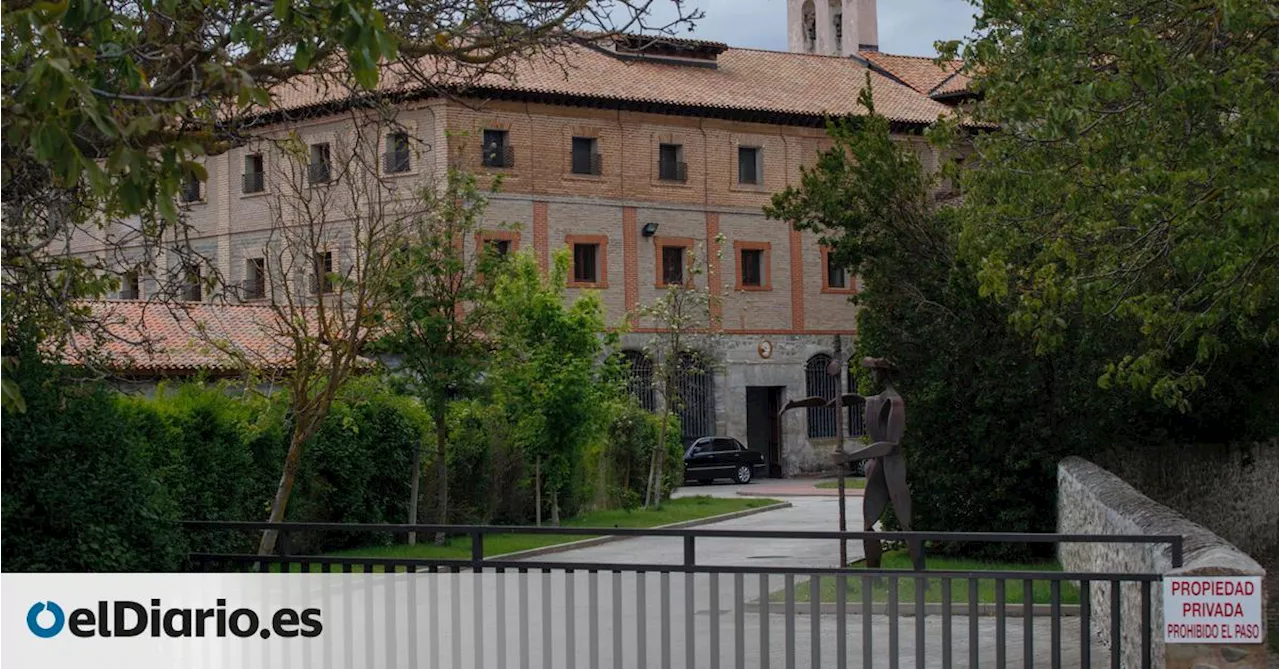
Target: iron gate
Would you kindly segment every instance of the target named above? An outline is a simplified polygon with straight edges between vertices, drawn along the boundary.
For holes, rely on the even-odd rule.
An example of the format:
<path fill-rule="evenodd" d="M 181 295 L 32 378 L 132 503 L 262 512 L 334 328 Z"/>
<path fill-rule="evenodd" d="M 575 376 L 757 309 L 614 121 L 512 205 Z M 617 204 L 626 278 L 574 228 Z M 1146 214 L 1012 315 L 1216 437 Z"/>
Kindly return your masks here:
<path fill-rule="evenodd" d="M 223 522 L 186 522 L 195 535 L 242 533 L 247 541 L 269 526 L 281 531 L 277 556 L 244 553 L 191 553 L 190 564 L 195 571 L 268 571 L 351 574 L 385 572 L 452 574 L 458 585 L 431 605 L 443 613 L 417 617 L 417 634 L 439 639 L 440 627 L 462 621 L 460 596 L 475 619 L 470 631 L 434 651 L 437 663 L 414 661 L 412 666 L 487 667 L 836 667 L 1121 667 L 1122 589 L 1141 594 L 1141 667 L 1153 666 L 1152 589 L 1160 574 L 1023 571 L 864 569 L 701 563 L 697 558 L 697 546 L 721 539 L 750 539 L 762 542 L 860 540 L 868 537 L 927 546 L 952 542 L 1169 544 L 1174 566 L 1181 565 L 1182 544 L 1179 536 L 881 532 L 805 532 L 729 530 L 524 527 Z M 511 533 L 584 537 L 663 538 L 671 542 L 673 561 L 652 564 L 582 562 L 560 557 L 485 556 L 485 537 Z M 400 536 L 412 530 L 425 537 L 440 532 L 467 539 L 471 555 L 456 560 L 292 554 L 291 546 L 310 534 L 333 533 Z M 1111 626 L 1099 639 L 1091 629 L 1092 612 L 1107 606 Z M 1092 584 L 1106 584 L 1106 601 L 1094 602 Z"/>

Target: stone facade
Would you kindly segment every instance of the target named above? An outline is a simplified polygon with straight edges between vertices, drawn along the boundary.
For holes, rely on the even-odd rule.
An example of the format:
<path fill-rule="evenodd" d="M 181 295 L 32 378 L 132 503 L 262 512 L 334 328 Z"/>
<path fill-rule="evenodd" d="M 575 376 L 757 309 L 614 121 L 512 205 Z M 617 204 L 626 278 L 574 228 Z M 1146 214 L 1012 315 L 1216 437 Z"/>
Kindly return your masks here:
<path fill-rule="evenodd" d="M 1170 547 L 1162 544 L 1062 544 L 1058 556 L 1066 571 L 1095 572 L 1266 576 L 1261 566 L 1234 546 L 1213 533 L 1148 498 L 1111 473 L 1086 460 L 1074 457 L 1063 460 L 1058 466 L 1058 529 L 1059 533 L 1179 535 L 1183 537 L 1183 567 L 1174 569 Z M 1162 593 L 1158 583 L 1153 589 L 1152 616 L 1155 665 L 1176 669 L 1210 669 L 1263 668 L 1266 662 L 1266 644 L 1210 645 L 1176 644 L 1164 645 Z M 1122 666 L 1139 666 L 1141 654 L 1141 592 L 1137 584 L 1124 584 L 1121 593 Z M 1092 628 L 1095 637 L 1110 638 L 1110 583 L 1091 584 Z M 1264 590 L 1274 586 L 1264 579 Z"/>

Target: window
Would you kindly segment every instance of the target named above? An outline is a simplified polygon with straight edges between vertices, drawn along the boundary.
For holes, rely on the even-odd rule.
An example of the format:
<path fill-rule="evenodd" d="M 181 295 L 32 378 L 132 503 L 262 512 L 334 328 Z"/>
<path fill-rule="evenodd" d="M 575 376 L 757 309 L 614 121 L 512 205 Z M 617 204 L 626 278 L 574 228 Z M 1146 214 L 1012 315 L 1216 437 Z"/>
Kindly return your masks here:
<path fill-rule="evenodd" d="M 246 261 L 246 271 L 243 286 L 244 299 L 260 299 L 265 297 L 266 266 L 264 258 L 251 258 Z"/>
<path fill-rule="evenodd" d="M 186 301 L 198 302 L 203 299 L 202 292 L 202 275 L 201 268 L 197 265 L 186 267 L 184 274 L 184 282 L 182 292 L 182 299 Z"/>
<path fill-rule="evenodd" d="M 316 253 L 313 260 L 313 271 L 311 283 L 311 292 L 314 294 L 322 294 L 332 292 L 333 288 L 332 274 L 333 270 L 333 256 L 332 252 L 326 251 Z"/>
<path fill-rule="evenodd" d="M 124 300 L 136 300 L 140 298 L 140 287 L 139 274 L 137 270 L 131 270 L 124 273 L 121 277 L 121 287 L 119 295 L 119 299 Z"/>
<path fill-rule="evenodd" d="M 836 292 L 853 293 L 852 278 L 845 267 L 837 263 L 828 247 L 822 245 L 821 249 L 823 266 L 823 292 Z"/>
<path fill-rule="evenodd" d="M 596 175 L 602 174 L 602 164 L 601 157 L 598 151 L 598 142 L 596 138 L 582 137 L 573 137 L 571 149 L 571 170 L 573 174 Z"/>
<path fill-rule="evenodd" d="M 838 54 L 842 52 L 843 27 L 842 14 L 840 13 L 835 13 L 833 17 L 835 40 L 835 48 Z"/>
<path fill-rule="evenodd" d="M 738 184 L 760 184 L 762 180 L 762 150 L 758 147 L 738 147 Z"/>
<path fill-rule="evenodd" d="M 245 156 L 244 161 L 244 169 L 242 177 L 242 193 L 249 194 L 263 192 L 265 188 L 264 165 L 262 154 L 250 154 Z"/>
<path fill-rule="evenodd" d="M 809 359 L 806 364 L 806 395 L 822 397 L 829 400 L 835 397 L 837 392 L 837 378 L 827 374 L 827 367 L 833 358 L 828 354 L 817 354 Z M 836 437 L 836 415 L 834 407 L 809 407 L 807 411 L 808 428 L 807 433 L 810 438 Z"/>
<path fill-rule="evenodd" d="M 684 283 L 684 267 L 686 260 L 686 248 L 682 246 L 663 246 L 662 251 L 662 285 L 666 286 L 673 285 L 680 285 Z"/>
<path fill-rule="evenodd" d="M 512 167 L 514 163 L 514 152 L 508 142 L 508 130 L 483 130 L 483 151 L 482 162 L 485 167 Z"/>
<path fill-rule="evenodd" d="M 771 290 L 771 244 L 767 242 L 757 242 L 735 241 L 734 246 L 735 261 L 737 265 L 737 280 L 735 288 L 739 290 Z"/>
<path fill-rule="evenodd" d="M 592 243 L 574 243 L 573 248 L 573 279 L 574 283 L 594 284 L 599 282 L 598 269 L 597 265 L 599 245 Z"/>
<path fill-rule="evenodd" d="M 201 201 L 201 183 L 197 175 L 192 173 L 186 175 L 183 182 L 181 192 L 181 197 L 183 202 L 190 203 Z"/>
<path fill-rule="evenodd" d="M 683 145 L 663 143 L 659 147 L 659 180 L 685 182 L 687 176 L 686 165 L 683 161 Z"/>
<path fill-rule="evenodd" d="M 845 288 L 847 281 L 846 271 L 845 268 L 833 263 L 829 254 L 827 257 L 827 269 L 826 267 L 828 286 L 831 288 Z"/>
<path fill-rule="evenodd" d="M 384 159 L 384 168 L 387 173 L 401 173 L 409 171 L 410 164 L 409 138 L 407 133 L 398 132 L 387 135 L 386 140 L 386 153 Z"/>
<path fill-rule="evenodd" d="M 741 282 L 744 287 L 762 287 L 762 283 L 764 251 L 759 249 L 744 249 L 740 251 L 741 274 Z"/>
<path fill-rule="evenodd" d="M 652 360 L 644 351 L 632 350 L 625 350 L 623 354 L 624 361 L 629 372 L 627 379 L 628 392 L 637 400 L 641 407 L 649 411 L 655 411 L 657 406 L 654 385 L 654 373 Z"/>
<path fill-rule="evenodd" d="M 329 182 L 331 178 L 331 160 L 329 144 L 325 143 L 311 145 L 310 150 L 309 179 L 309 183 L 314 184 L 320 184 Z"/>
<path fill-rule="evenodd" d="M 714 375 L 711 367 L 703 356 L 695 352 L 686 352 L 681 354 L 677 362 L 675 396 L 679 398 L 677 412 L 681 426 L 683 443 L 715 433 Z"/>
<path fill-rule="evenodd" d="M 490 239 L 485 241 L 485 248 L 497 258 L 506 258 L 509 254 L 511 250 L 511 240 L 503 239 Z"/>

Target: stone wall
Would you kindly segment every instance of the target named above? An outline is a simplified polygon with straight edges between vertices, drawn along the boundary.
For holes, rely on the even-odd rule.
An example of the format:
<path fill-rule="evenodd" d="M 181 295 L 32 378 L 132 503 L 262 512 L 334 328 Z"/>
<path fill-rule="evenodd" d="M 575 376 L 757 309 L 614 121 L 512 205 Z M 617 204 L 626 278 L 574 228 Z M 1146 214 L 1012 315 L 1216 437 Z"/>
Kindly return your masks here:
<path fill-rule="evenodd" d="M 1097 463 L 1132 485 L 1143 494 L 1212 531 L 1256 560 L 1271 575 L 1277 574 L 1280 540 L 1276 527 L 1280 524 L 1280 478 L 1276 475 L 1280 464 L 1280 448 L 1275 441 L 1239 445 L 1200 444 L 1152 449 L 1127 449 L 1099 456 Z M 1277 588 L 1269 588 L 1267 595 L 1268 620 L 1276 621 L 1277 612 Z"/>
<path fill-rule="evenodd" d="M 1059 548 L 1059 558 L 1066 571 L 1093 572 L 1123 572 L 1237 575 L 1265 575 L 1261 566 L 1226 540 L 1142 494 L 1117 476 L 1086 460 L 1074 457 L 1063 460 L 1058 467 L 1058 529 L 1060 533 L 1178 535 L 1183 537 L 1183 567 L 1174 570 L 1170 546 L 1157 544 L 1065 544 Z M 1154 584 L 1152 610 L 1155 666 L 1182 667 L 1263 667 L 1265 662 L 1265 644 L 1233 646 L 1164 646 L 1163 641 L 1163 611 L 1159 584 Z M 1122 666 L 1141 666 L 1141 590 L 1138 584 L 1127 584 L 1121 587 Z M 1092 630 L 1096 637 L 1110 640 L 1110 585 L 1104 582 L 1091 585 Z"/>

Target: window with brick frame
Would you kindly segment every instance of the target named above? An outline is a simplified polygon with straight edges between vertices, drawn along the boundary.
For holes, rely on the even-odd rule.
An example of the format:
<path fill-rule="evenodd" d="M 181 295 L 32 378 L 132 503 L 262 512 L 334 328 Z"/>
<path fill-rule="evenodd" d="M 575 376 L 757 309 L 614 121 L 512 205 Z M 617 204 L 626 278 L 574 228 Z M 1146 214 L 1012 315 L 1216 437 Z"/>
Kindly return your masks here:
<path fill-rule="evenodd" d="M 763 182 L 762 148 L 752 146 L 739 146 L 738 151 L 738 183 L 746 185 L 757 185 Z"/>
<path fill-rule="evenodd" d="M 835 262 L 831 249 L 825 245 L 820 247 L 822 262 L 822 292 L 833 293 L 854 293 L 855 289 L 852 276 L 847 268 Z"/>
<path fill-rule="evenodd" d="M 387 135 L 384 160 L 384 168 L 387 173 L 403 173 L 410 171 L 410 144 L 409 135 L 404 132 L 395 132 Z"/>
<path fill-rule="evenodd" d="M 319 143 L 310 145 L 310 156 L 308 180 L 310 184 L 321 184 L 330 182 L 332 169 L 330 147 L 328 143 Z"/>
<path fill-rule="evenodd" d="M 571 173 L 576 174 L 597 176 L 602 174 L 602 161 L 598 149 L 598 139 L 591 137 L 573 137 L 571 143 Z"/>
<path fill-rule="evenodd" d="M 482 164 L 486 167 L 508 168 L 514 166 L 514 153 L 509 141 L 509 131 L 499 129 L 485 129 L 482 134 Z"/>
<path fill-rule="evenodd" d="M 203 284 L 202 271 L 200 265 L 188 265 L 184 270 L 182 294 L 183 301 L 196 302 L 203 301 Z"/>
<path fill-rule="evenodd" d="M 734 241 L 734 255 L 737 273 L 735 289 L 747 291 L 764 291 L 771 290 L 771 242 Z"/>
<path fill-rule="evenodd" d="M 599 279 L 598 266 L 599 245 L 592 243 L 574 243 L 573 248 L 573 279 L 575 283 L 597 283 Z"/>
<path fill-rule="evenodd" d="M 608 288 L 608 255 L 607 251 L 608 237 L 604 235 L 566 235 L 565 242 L 571 253 L 572 262 L 567 283 L 570 287 L 604 289 Z"/>
<path fill-rule="evenodd" d="M 678 144 L 661 143 L 659 147 L 658 176 L 659 180 L 668 181 L 683 182 L 687 181 L 687 169 L 683 157 L 683 146 Z"/>
<path fill-rule="evenodd" d="M 333 291 L 333 281 L 331 275 L 333 271 L 333 254 L 330 250 L 316 253 L 313 259 L 313 272 L 311 276 L 311 292 L 316 295 L 329 293 Z"/>
<path fill-rule="evenodd" d="M 242 193 L 248 194 L 264 192 L 265 188 L 265 178 L 264 159 L 262 154 L 258 153 L 245 155 L 244 164 L 244 169 L 242 187 Z"/>
<path fill-rule="evenodd" d="M 686 246 L 665 246 L 661 248 L 662 260 L 662 274 L 661 279 L 662 285 L 682 285 L 685 281 Z"/>
<path fill-rule="evenodd" d="M 247 258 L 245 277 L 242 288 L 244 299 L 261 299 L 265 297 L 266 277 L 266 258 Z"/>
<path fill-rule="evenodd" d="M 135 269 L 125 272 L 121 277 L 121 288 L 119 294 L 119 299 L 124 300 L 137 300 L 141 298 L 139 271 Z"/>

